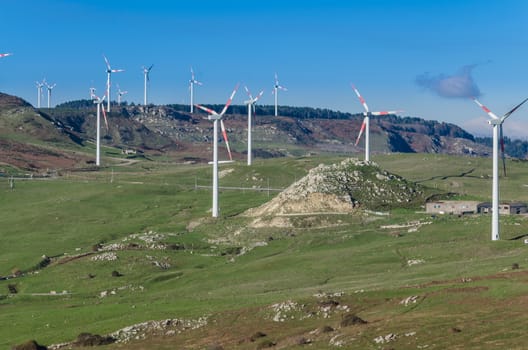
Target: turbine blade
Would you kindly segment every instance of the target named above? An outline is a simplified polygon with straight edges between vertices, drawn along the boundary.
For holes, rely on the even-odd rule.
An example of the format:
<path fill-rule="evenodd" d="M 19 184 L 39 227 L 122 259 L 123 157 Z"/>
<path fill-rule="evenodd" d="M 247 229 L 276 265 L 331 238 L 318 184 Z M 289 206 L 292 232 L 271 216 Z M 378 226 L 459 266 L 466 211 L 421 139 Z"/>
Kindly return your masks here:
<path fill-rule="evenodd" d="M 107 70 L 111 70 L 111 67 L 108 60 L 104 54 L 103 55 L 107 68 L 109 69 Z"/>
<path fill-rule="evenodd" d="M 217 113 L 214 111 L 206 107 L 199 105 L 200 104 L 195 104 L 196 107 L 203 110 L 204 111 L 205 111 L 212 115 L 216 115 Z"/>
<path fill-rule="evenodd" d="M 229 142 L 227 136 L 226 130 L 222 119 L 220 119 L 220 121 L 221 129 L 224 140 L 225 141 L 229 156 L 229 159 L 232 160 L 232 154 L 230 149 Z"/>
<path fill-rule="evenodd" d="M 109 130 L 107 116 L 106 117 L 106 112 L 105 108 L 102 108 L 103 114 L 104 119 L 107 131 Z"/>
<path fill-rule="evenodd" d="M 227 109 L 231 103 L 238 89 L 239 85 L 240 84 L 237 84 L 234 89 L 229 98 L 221 113 L 220 112 L 220 116 L 223 116 L 227 110 Z"/>
<path fill-rule="evenodd" d="M 351 85 L 351 86 L 354 91 L 358 97 L 366 112 L 367 112 L 368 114 L 369 110 L 368 106 L 365 100 L 361 95 L 356 87 L 352 84 Z"/>
<path fill-rule="evenodd" d="M 244 86 L 244 87 L 246 91 L 248 96 L 249 96 L 250 100 L 253 100 L 252 94 L 250 92 L 247 86 Z"/>
<path fill-rule="evenodd" d="M 277 88 L 283 90 L 283 91 L 287 91 L 289 90 L 285 87 L 278 85 Z"/>
<path fill-rule="evenodd" d="M 362 135 L 365 129 L 366 125 L 365 119 L 367 118 L 364 118 L 364 119 L 361 126 L 360 131 L 355 143 L 355 146 L 357 146 Z"/>
<path fill-rule="evenodd" d="M 260 92 L 254 100 L 254 102 L 258 101 L 259 98 L 262 97 L 262 96 L 264 92 L 264 90 L 261 90 Z"/>
<path fill-rule="evenodd" d="M 504 115 L 501 119 L 501 121 L 503 121 L 507 118 L 521 106 L 528 100 L 528 98 L 527 98 L 521 102 L 521 103 L 516 106 L 511 110 Z"/>
<path fill-rule="evenodd" d="M 476 98 L 473 98 L 473 101 L 479 106 L 493 119 L 499 119 L 494 113 L 485 106 L 479 102 Z"/>
<path fill-rule="evenodd" d="M 500 133 L 499 137 L 501 150 L 501 155 L 503 166 L 503 173 L 506 178 L 506 171 L 505 152 L 504 142 L 503 131 L 503 126 L 504 125 L 500 124 L 499 133 Z"/>
<path fill-rule="evenodd" d="M 379 115 L 384 115 L 395 114 L 401 112 L 403 112 L 403 110 L 395 110 L 393 111 L 383 111 L 371 112 L 372 115 L 381 116 Z"/>
<path fill-rule="evenodd" d="M 0 58 L 3 57 L 11 56 L 13 54 L 11 53 L 2 53 L 4 54 L 0 54 Z"/>
<path fill-rule="evenodd" d="M 122 69 L 111 69 L 111 72 L 114 73 L 124 72 L 126 70 Z"/>
<path fill-rule="evenodd" d="M 151 69 L 152 69 L 154 65 L 153 63 L 148 69 L 149 73 Z"/>

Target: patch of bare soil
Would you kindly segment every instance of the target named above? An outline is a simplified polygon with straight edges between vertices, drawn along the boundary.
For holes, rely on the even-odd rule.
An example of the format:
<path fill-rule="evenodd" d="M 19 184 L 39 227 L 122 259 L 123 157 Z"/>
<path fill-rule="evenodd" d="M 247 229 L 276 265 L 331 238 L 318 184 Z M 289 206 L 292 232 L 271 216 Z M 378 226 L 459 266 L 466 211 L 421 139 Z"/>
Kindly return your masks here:
<path fill-rule="evenodd" d="M 8 164 L 14 167 L 30 171 L 40 172 L 49 169 L 68 169 L 73 168 L 80 164 L 85 165 L 88 159 L 85 157 L 48 149 L 32 145 L 24 144 L 9 140 L 4 140 L 0 139 L 0 163 Z"/>

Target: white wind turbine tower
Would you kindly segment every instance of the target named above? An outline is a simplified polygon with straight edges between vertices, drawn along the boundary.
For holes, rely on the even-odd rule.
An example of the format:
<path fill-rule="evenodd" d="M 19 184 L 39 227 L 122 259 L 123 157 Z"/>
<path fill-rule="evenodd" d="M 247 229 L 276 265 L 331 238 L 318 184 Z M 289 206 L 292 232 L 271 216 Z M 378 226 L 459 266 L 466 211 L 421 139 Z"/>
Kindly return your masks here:
<path fill-rule="evenodd" d="M 42 89 L 45 83 L 43 82 L 36 81 L 37 91 L 37 108 L 41 108 L 41 103 Z"/>
<path fill-rule="evenodd" d="M 120 85 L 117 85 L 118 89 L 118 102 L 119 106 L 121 104 L 121 100 L 122 96 L 128 93 L 128 91 L 122 91 L 119 86 Z"/>
<path fill-rule="evenodd" d="M 245 101 L 244 103 L 248 105 L 248 141 L 247 160 L 247 164 L 249 167 L 252 163 L 252 114 L 255 110 L 255 104 L 258 100 L 263 94 L 264 93 L 263 89 L 254 99 L 246 85 L 245 89 L 249 97 L 249 100 Z"/>
<path fill-rule="evenodd" d="M 106 69 L 107 75 L 107 86 L 106 97 L 108 98 L 107 103 L 107 112 L 110 112 L 110 104 L 111 100 L 110 96 L 111 78 L 111 74 L 114 73 L 122 72 L 125 70 L 123 69 L 112 69 L 108 60 L 104 54 L 103 56 L 106 64 L 107 70 Z"/>
<path fill-rule="evenodd" d="M 480 106 L 491 118 L 488 122 L 493 128 L 493 168 L 492 191 L 492 228 L 491 239 L 494 241 L 500 239 L 499 224 L 499 182 L 498 159 L 499 137 L 501 145 L 504 170 L 505 169 L 504 148 L 502 126 L 505 120 L 523 104 L 528 100 L 528 98 L 523 101 L 501 117 L 500 118 L 483 105 L 475 98 L 473 98 L 476 104 Z"/>
<path fill-rule="evenodd" d="M 370 115 L 377 115 L 375 116 L 384 115 L 394 114 L 402 111 L 400 110 L 390 111 L 386 111 L 370 112 L 365 100 L 360 94 L 356 87 L 353 85 L 351 85 L 353 90 L 354 90 L 365 110 L 364 115 L 365 116 L 358 136 L 355 145 L 357 146 L 361 137 L 363 132 L 365 131 L 365 161 L 370 161 Z"/>
<path fill-rule="evenodd" d="M 52 90 L 56 85 L 57 84 L 50 85 L 44 80 L 43 82 L 45 85 L 47 89 L 47 94 L 48 98 L 47 103 L 47 108 L 50 108 L 51 106 L 51 94 Z"/>
<path fill-rule="evenodd" d="M 288 89 L 287 88 L 280 85 L 278 80 L 278 76 L 276 72 L 275 74 L 275 79 L 274 88 L 272 91 L 272 92 L 275 96 L 275 116 L 278 116 L 278 90 L 288 91 Z"/>
<path fill-rule="evenodd" d="M 97 106 L 96 132 L 96 166 L 100 166 L 100 114 L 101 110 L 102 110 L 105 121 L 105 123 L 108 130 L 108 124 L 104 107 L 105 106 L 101 106 L 106 96 L 103 96 L 103 98 L 100 98 L 94 95 L 93 96 L 93 102 L 98 105 Z"/>
<path fill-rule="evenodd" d="M 146 107 L 147 103 L 147 84 L 149 81 L 150 80 L 149 75 L 152 68 L 153 68 L 153 64 L 148 68 L 147 69 L 144 65 L 142 68 L 144 76 L 144 104 Z"/>
<path fill-rule="evenodd" d="M 194 85 L 196 84 L 201 86 L 203 84 L 195 79 L 193 68 L 191 66 L 191 76 L 189 88 L 190 92 L 190 113 L 193 113 L 194 109 L 193 110 L 194 104 Z"/>
<path fill-rule="evenodd" d="M 236 93 L 238 88 L 238 84 L 237 84 L 220 114 L 219 114 L 213 110 L 197 104 L 196 107 L 197 107 L 209 113 L 208 119 L 214 121 L 213 140 L 213 186 L 212 209 L 212 217 L 218 217 L 219 210 L 218 207 L 218 163 L 219 165 L 218 156 L 218 121 L 220 121 L 222 126 L 222 130 L 224 135 L 224 139 L 227 141 L 225 130 L 223 126 L 222 117 L 226 112 L 234 97 Z"/>

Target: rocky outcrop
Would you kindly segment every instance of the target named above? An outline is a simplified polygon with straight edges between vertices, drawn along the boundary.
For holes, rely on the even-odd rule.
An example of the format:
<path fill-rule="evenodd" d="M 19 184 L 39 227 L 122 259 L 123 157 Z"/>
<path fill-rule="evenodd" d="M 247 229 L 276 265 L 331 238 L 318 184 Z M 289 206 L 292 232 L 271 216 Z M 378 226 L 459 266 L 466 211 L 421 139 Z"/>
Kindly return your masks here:
<path fill-rule="evenodd" d="M 257 208 L 251 209 L 245 213 L 250 216 L 268 216 L 301 213 L 342 212 L 341 213 L 351 212 L 357 209 L 384 210 L 405 206 L 411 206 L 424 200 L 424 193 L 422 188 L 416 184 L 408 181 L 401 177 L 383 170 L 376 163 L 360 161 L 354 158 L 348 158 L 340 163 L 331 165 L 321 165 L 309 171 L 307 175 L 290 186 L 269 202 Z"/>

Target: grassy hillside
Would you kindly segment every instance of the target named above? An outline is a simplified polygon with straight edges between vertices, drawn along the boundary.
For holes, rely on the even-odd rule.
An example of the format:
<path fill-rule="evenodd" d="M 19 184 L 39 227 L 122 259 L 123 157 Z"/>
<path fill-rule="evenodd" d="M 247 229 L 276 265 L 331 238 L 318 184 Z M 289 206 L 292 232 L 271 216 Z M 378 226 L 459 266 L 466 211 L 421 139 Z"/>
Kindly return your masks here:
<path fill-rule="evenodd" d="M 418 208 L 392 210 L 388 216 L 363 213 L 340 215 L 334 214 L 293 216 L 286 226 L 252 227 L 250 218 L 240 214 L 269 200 L 277 191 L 222 190 L 220 194 L 221 219 L 210 219 L 210 190 L 196 187 L 210 185 L 211 167 L 176 165 L 145 160 L 125 167 L 107 168 L 97 172 L 74 172 L 52 180 L 15 180 L 15 188 L 0 183 L 0 225 L 2 229 L 0 251 L 0 277 L 20 273 L 20 277 L 0 281 L 0 325 L 0 347 L 6 348 L 32 338 L 44 344 L 73 341 L 80 332 L 108 334 L 126 326 L 150 320 L 174 319 L 170 325 L 137 332 L 137 339 L 126 345 L 106 345 L 106 349 L 128 348 L 141 349 L 247 349 L 264 348 L 275 344 L 275 348 L 300 348 L 309 343 L 316 349 L 369 349 L 395 348 L 462 349 L 521 349 L 526 320 L 522 312 L 528 290 L 527 258 L 522 240 L 507 240 L 528 233 L 528 222 L 521 216 L 501 218 L 502 241 L 490 242 L 488 216 L 430 218 Z M 409 154 L 374 157 L 382 168 L 441 191 L 455 191 L 467 197 L 489 200 L 491 163 L 489 159 Z M 239 163 L 221 166 L 220 186 L 259 188 L 284 188 L 304 175 L 314 166 L 339 162 L 340 158 L 304 158 L 257 160 L 252 168 Z M 504 199 L 528 200 L 523 179 L 528 163 L 509 162 L 509 176 L 500 183 Z M 353 321 L 355 315 L 366 322 Z"/>

